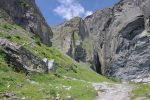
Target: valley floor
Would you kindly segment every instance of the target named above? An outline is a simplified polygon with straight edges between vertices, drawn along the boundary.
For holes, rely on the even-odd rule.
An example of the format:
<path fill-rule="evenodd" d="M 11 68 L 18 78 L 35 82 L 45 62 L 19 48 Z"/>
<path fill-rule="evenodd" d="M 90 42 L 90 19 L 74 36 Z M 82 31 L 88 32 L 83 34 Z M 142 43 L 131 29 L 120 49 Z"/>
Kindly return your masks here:
<path fill-rule="evenodd" d="M 55 60 L 56 68 L 57 68 L 56 73 L 56 75 L 52 74 L 53 73 L 45 74 L 33 74 L 25 75 L 25 73 L 21 72 L 15 72 L 12 65 L 6 61 L 8 60 L 5 50 L 3 46 L 4 45 L 0 46 L 0 99 L 5 100 L 9 100 L 7 99 L 12 100 L 12 98 L 16 98 L 20 100 L 55 100 L 56 98 L 59 100 L 67 100 L 71 97 L 71 100 L 94 100 L 96 96 L 96 100 L 126 100 L 130 99 L 145 100 L 150 100 L 150 85 L 148 84 L 142 85 L 144 84 L 136 84 L 133 89 L 133 87 L 128 84 L 115 82 L 105 77 L 98 74 L 93 71 L 88 67 L 86 65 L 80 64 L 71 59 L 67 56 L 61 53 L 57 50 L 55 48 L 51 48 L 46 46 L 39 41 L 39 39 L 32 35 L 27 32 L 20 27 L 15 25 L 8 24 L 4 24 L 4 26 L 2 22 L 2 25 L 0 25 L 0 37 L 12 42 L 17 43 L 25 48 L 31 52 L 32 54 L 40 59 L 46 58 Z M 32 64 L 30 60 L 29 62 L 27 62 L 32 69 Z M 130 93 L 130 98 L 129 96 Z M 139 98 L 141 99 L 136 99 Z"/>
<path fill-rule="evenodd" d="M 96 88 L 94 89 L 98 91 L 98 95 L 95 100 L 130 100 L 130 93 L 131 93 L 133 88 L 126 83 L 118 84 L 120 83 L 116 84 L 112 84 L 105 82 L 101 83 L 93 83 L 93 87 Z"/>

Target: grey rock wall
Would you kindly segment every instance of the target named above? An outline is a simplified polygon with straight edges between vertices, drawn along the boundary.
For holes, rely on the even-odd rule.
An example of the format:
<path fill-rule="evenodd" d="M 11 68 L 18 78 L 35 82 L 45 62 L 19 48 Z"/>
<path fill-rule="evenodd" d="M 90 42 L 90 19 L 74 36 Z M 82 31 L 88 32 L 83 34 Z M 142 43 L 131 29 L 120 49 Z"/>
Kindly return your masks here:
<path fill-rule="evenodd" d="M 83 41 L 87 38 L 88 38 L 89 35 L 87 31 L 86 26 L 84 22 L 81 18 L 76 17 L 69 21 L 62 24 L 58 25 L 54 27 L 52 27 L 52 30 L 54 34 L 53 42 L 53 46 L 57 48 L 64 53 L 68 55 L 77 61 L 81 61 L 86 62 L 86 50 L 85 50 Z"/>
<path fill-rule="evenodd" d="M 0 3 L 1 18 L 2 17 L 3 17 L 8 21 L 12 23 L 18 24 L 18 25 L 22 27 L 26 30 L 40 37 L 41 41 L 45 44 L 49 46 L 51 46 L 52 45 L 50 39 L 51 39 L 53 35 L 51 30 L 47 24 L 45 20 L 37 7 L 35 3 L 35 0 L 1 0 Z M 6 15 L 1 15 L 3 14 L 7 14 L 7 18 Z"/>
<path fill-rule="evenodd" d="M 94 38 L 92 39 L 97 41 L 97 44 L 93 45 L 95 46 L 95 50 L 98 52 L 100 60 L 102 72 L 103 74 L 108 76 L 111 77 L 115 77 L 126 80 L 143 79 L 149 79 L 150 77 L 150 71 L 149 56 L 150 58 L 149 49 L 150 49 L 149 42 L 149 32 L 148 30 L 149 26 L 144 24 L 150 23 L 146 20 L 149 20 L 144 18 L 148 15 L 142 10 L 149 1 L 143 0 L 122 0 L 112 8 L 101 10 L 103 11 L 98 11 L 94 14 L 86 18 L 85 20 L 87 27 L 88 30 L 89 28 L 89 34 Z"/>
<path fill-rule="evenodd" d="M 120 79 L 127 80 L 150 80 L 150 35 L 149 31 L 150 27 L 149 15 L 150 1 L 148 0 L 121 0 L 121 1 L 111 8 L 107 8 L 103 10 L 99 10 L 93 14 L 85 18 L 83 25 L 79 26 L 79 24 L 75 24 L 75 22 L 79 23 L 79 22 L 72 20 L 63 24 L 57 26 L 53 28 L 54 33 L 56 34 L 57 40 L 61 39 L 61 42 L 59 42 L 60 48 L 66 50 L 65 53 L 70 49 L 69 55 L 71 55 L 71 57 L 75 59 L 73 54 L 73 57 L 71 52 L 75 52 L 75 45 L 72 45 L 72 44 L 74 40 L 72 37 L 72 30 L 71 32 L 65 31 L 71 29 L 76 29 L 78 30 L 77 34 L 81 37 L 81 41 L 79 41 L 84 44 L 84 40 L 88 40 L 87 44 L 92 44 L 89 46 L 86 45 L 84 50 L 86 54 L 86 58 L 85 62 L 91 64 L 91 68 L 98 72 L 98 73 L 111 77 L 116 77 Z M 78 51 L 80 56 L 81 55 L 85 53 L 82 52 L 82 53 Z M 61 43 L 66 43 L 65 46 L 62 46 Z M 90 52 L 89 54 L 89 48 L 86 47 L 91 47 Z M 82 36 L 83 33 L 85 37 L 83 39 Z M 60 35 L 64 36 L 66 38 L 62 38 Z M 79 30 L 83 30 L 80 33 Z M 79 60 L 78 56 L 76 60 Z"/>

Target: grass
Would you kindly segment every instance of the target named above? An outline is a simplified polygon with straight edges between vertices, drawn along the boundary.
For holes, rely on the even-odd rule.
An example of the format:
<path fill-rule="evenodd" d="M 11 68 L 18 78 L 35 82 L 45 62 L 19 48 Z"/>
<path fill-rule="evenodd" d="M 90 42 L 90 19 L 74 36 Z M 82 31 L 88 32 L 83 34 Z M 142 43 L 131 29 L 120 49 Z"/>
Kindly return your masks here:
<path fill-rule="evenodd" d="M 76 46 L 76 42 L 80 40 L 80 38 L 77 32 L 74 32 L 73 35 L 73 39 L 75 47 Z"/>
<path fill-rule="evenodd" d="M 92 56 L 93 54 L 93 50 L 92 41 L 89 39 L 85 39 L 83 42 L 83 48 L 85 48 L 89 56 Z"/>
<path fill-rule="evenodd" d="M 0 37 L 19 44 L 23 46 L 33 54 L 38 57 L 42 59 L 44 58 L 53 59 L 55 60 L 55 62 L 57 69 L 57 76 L 54 75 L 50 73 L 45 75 L 41 74 L 31 74 L 27 76 L 23 73 L 17 73 L 12 70 L 10 64 L 9 66 L 5 60 L 5 54 L 2 47 L 0 49 L 0 94 L 3 93 L 12 93 L 16 95 L 19 99 L 24 98 L 28 100 L 36 100 L 51 99 L 57 95 L 58 97 L 58 94 L 61 99 L 66 99 L 67 96 L 70 96 L 79 100 L 84 100 L 82 99 L 88 100 L 92 100 L 96 95 L 96 93 L 92 87 L 90 82 L 100 82 L 104 81 L 111 82 L 111 80 L 97 74 L 90 69 L 84 66 L 77 63 L 67 56 L 61 53 L 57 50 L 55 48 L 49 47 L 41 43 L 37 37 L 27 32 L 20 27 L 15 25 L 7 24 L 3 25 L 0 25 Z M 64 78 L 64 76 L 75 78 L 78 80 L 72 80 Z M 69 91 L 66 87 L 71 87 Z M 0 97 L 1 100 L 3 98 L 1 97 Z M 19 85 L 17 84 L 21 84 L 21 86 Z"/>
<path fill-rule="evenodd" d="M 59 97 L 65 99 L 66 99 L 67 96 L 70 96 L 79 100 L 83 100 L 84 97 L 87 100 L 92 100 L 95 96 L 96 92 L 92 89 L 91 85 L 86 82 L 85 82 L 78 80 L 75 81 L 63 78 L 64 77 L 60 77 L 60 78 L 54 75 L 50 74 L 40 74 L 25 76 L 25 74 L 23 73 L 17 73 L 13 71 L 12 70 L 6 62 L 4 58 L 5 58 L 5 54 L 4 54 L 1 49 L 0 62 L 1 62 L 0 67 L 0 93 L 12 93 L 14 94 L 20 99 L 24 97 L 27 99 L 42 100 L 47 98 L 52 99 L 52 97 L 54 97 L 59 94 Z M 71 87 L 70 91 L 66 89 L 66 87 Z M 22 86 L 17 86 L 17 84 L 22 84 Z M 36 84 L 31 83 L 33 82 L 36 82 Z M 3 98 L 1 97 L 0 97 L 1 99 Z"/>
<path fill-rule="evenodd" d="M 72 59 L 56 50 L 55 48 L 49 47 L 48 47 L 40 42 L 38 37 L 27 32 L 23 29 L 20 27 L 16 25 L 6 24 L 1 23 L 0 28 L 0 37 L 19 44 L 23 46 L 33 54 L 41 59 L 46 58 L 50 59 L 54 59 L 57 69 L 57 76 L 54 75 L 50 73 L 48 74 L 30 74 L 27 76 L 23 73 L 18 73 L 14 72 L 10 65 L 6 62 L 5 58 L 6 56 L 4 52 L 2 47 L 0 47 L 0 99 L 4 99 L 3 98 L 1 94 L 8 93 L 12 93 L 14 94 L 20 99 L 24 98 L 28 100 L 35 100 L 52 99 L 52 98 L 57 96 L 61 99 L 67 99 L 67 96 L 70 96 L 75 99 L 80 100 L 92 100 L 96 97 L 96 92 L 92 87 L 90 82 L 103 82 L 105 81 L 110 83 L 114 83 L 114 81 L 118 83 L 119 81 L 115 79 L 111 80 L 107 78 L 97 74 L 89 68 L 72 60 Z M 149 99 L 150 97 L 150 85 L 139 84 L 135 84 L 137 88 L 136 88 L 132 91 L 132 95 L 131 99 L 134 99 L 140 97 L 145 97 Z M 83 44 L 84 48 L 88 49 L 90 54 L 93 51 L 89 50 L 91 49 L 91 44 L 89 43 L 87 44 Z M 64 78 L 64 76 L 65 76 L 77 79 L 76 80 L 72 80 Z M 90 42 L 89 40 L 85 40 L 85 42 Z"/>
<path fill-rule="evenodd" d="M 59 94 L 59 97 L 64 99 L 68 96 L 72 96 L 73 98 L 77 98 L 78 100 L 82 100 L 82 98 L 86 98 L 86 100 L 90 100 L 95 97 L 95 92 L 90 85 L 85 82 L 79 81 L 81 80 L 74 81 L 60 77 L 60 78 L 54 75 L 50 74 L 45 74 L 47 75 L 41 74 L 25 76 L 25 74 L 23 73 L 17 73 L 12 70 L 6 62 L 5 60 L 5 56 L 6 56 L 1 47 L 0 52 L 0 63 L 1 61 L 0 68 L 0 93 L 12 93 L 16 95 L 20 99 L 24 97 L 27 99 L 34 99 L 38 100 L 45 99 L 46 97 L 50 99 L 53 97 L 54 97 Z M 71 89 L 69 90 L 65 89 L 65 87 L 71 87 Z M 37 83 L 36 84 L 32 84 L 31 82 L 33 81 Z M 17 84 L 22 84 L 22 86 L 17 86 Z"/>
<path fill-rule="evenodd" d="M 20 0 L 21 6 L 25 8 L 29 7 L 28 3 L 24 0 Z"/>
<path fill-rule="evenodd" d="M 132 97 L 131 98 L 132 100 L 137 98 L 140 97 L 144 97 L 148 99 L 146 100 L 150 99 L 150 84 L 134 84 L 135 88 L 132 92 Z"/>

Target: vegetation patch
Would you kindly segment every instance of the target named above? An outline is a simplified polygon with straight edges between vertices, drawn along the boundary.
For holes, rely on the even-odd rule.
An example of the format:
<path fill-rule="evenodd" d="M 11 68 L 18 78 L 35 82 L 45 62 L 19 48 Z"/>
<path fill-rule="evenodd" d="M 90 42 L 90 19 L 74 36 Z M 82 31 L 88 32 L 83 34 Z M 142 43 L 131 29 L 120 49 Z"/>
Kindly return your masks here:
<path fill-rule="evenodd" d="M 134 84 L 134 85 L 136 88 L 132 91 L 132 95 L 131 99 L 135 99 L 141 97 L 145 98 L 146 99 L 150 99 L 150 84 L 142 84 L 138 83 L 140 84 Z"/>
<path fill-rule="evenodd" d="M 20 2 L 22 7 L 26 8 L 30 6 L 28 4 L 25 0 L 21 0 Z"/>
<path fill-rule="evenodd" d="M 92 41 L 89 39 L 85 39 L 83 42 L 83 48 L 85 48 L 87 52 L 90 56 L 93 55 L 93 50 Z"/>
<path fill-rule="evenodd" d="M 67 99 L 68 96 L 70 96 L 74 99 L 83 100 L 83 99 L 87 100 L 91 100 L 96 97 L 96 92 L 93 88 L 90 82 L 98 82 L 107 81 L 111 82 L 110 80 L 104 77 L 97 74 L 89 68 L 86 67 L 81 65 L 74 61 L 69 57 L 61 53 L 56 49 L 52 47 L 48 47 L 40 42 L 38 38 L 34 35 L 25 31 L 25 30 L 20 27 L 16 25 L 7 24 L 5 25 L 1 25 L 0 28 L 1 28 L 0 33 L 0 37 L 19 44 L 26 48 L 28 50 L 34 55 L 42 59 L 44 58 L 53 59 L 54 59 L 56 68 L 57 68 L 56 74 L 54 75 L 50 73 L 45 75 L 43 74 L 30 74 L 27 76 L 23 73 L 17 73 L 12 70 L 9 66 L 5 60 L 5 53 L 4 53 L 2 48 L 0 48 L 0 78 L 0 93 L 12 93 L 14 94 L 20 99 L 24 98 L 28 100 L 35 99 L 33 100 L 51 99 L 57 96 L 61 99 Z M 6 28 L 2 26 L 9 26 L 9 28 Z M 28 63 L 32 66 L 32 61 Z"/>

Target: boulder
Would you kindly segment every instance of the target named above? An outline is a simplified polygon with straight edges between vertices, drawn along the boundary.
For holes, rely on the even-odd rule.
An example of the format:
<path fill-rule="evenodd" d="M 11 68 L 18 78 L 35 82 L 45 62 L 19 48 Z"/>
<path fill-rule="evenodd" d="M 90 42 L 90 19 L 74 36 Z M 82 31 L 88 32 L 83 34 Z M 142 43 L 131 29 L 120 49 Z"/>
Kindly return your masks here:
<path fill-rule="evenodd" d="M 47 64 L 48 68 L 49 71 L 55 73 L 56 72 L 56 68 L 54 63 L 54 59 L 50 60 L 49 60 L 46 58 L 44 58 L 43 61 Z"/>
<path fill-rule="evenodd" d="M 18 43 L 11 42 L 6 39 L 0 38 L 0 46 L 2 46 L 3 50 L 3 51 L 6 55 L 6 59 L 9 64 L 12 65 L 12 66 L 15 71 L 23 71 L 29 73 L 29 72 L 42 73 L 48 73 L 48 67 L 46 63 L 36 56 L 32 54 L 32 53 L 25 48 L 17 44 Z"/>

